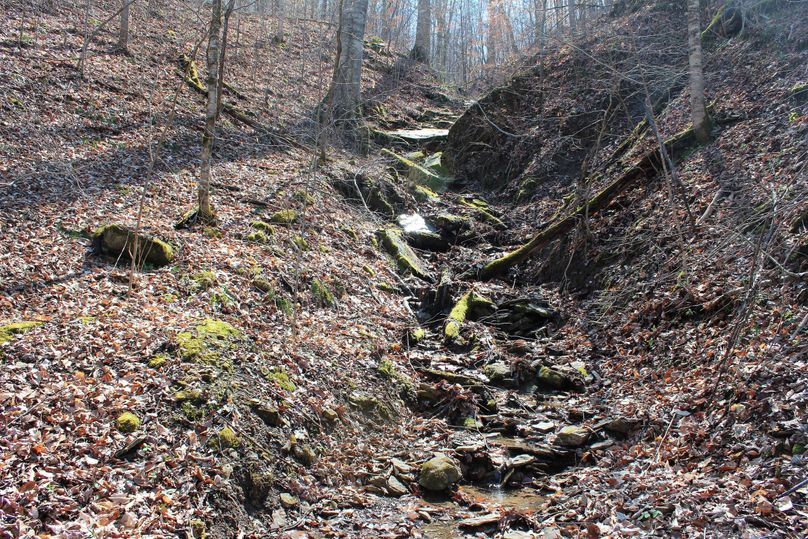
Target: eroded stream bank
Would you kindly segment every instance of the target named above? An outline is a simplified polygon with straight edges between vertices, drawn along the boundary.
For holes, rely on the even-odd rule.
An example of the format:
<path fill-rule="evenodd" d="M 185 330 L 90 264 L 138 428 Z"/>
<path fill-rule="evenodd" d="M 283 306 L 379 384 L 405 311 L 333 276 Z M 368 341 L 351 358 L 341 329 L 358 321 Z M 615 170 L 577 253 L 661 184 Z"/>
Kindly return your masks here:
<path fill-rule="evenodd" d="M 534 538 L 536 515 L 542 515 L 570 477 L 563 472 L 591 460 L 631 432 L 636 420 L 605 414 L 597 402 L 597 391 L 605 383 L 593 362 L 579 360 L 579 350 L 566 348 L 566 340 L 574 336 L 587 348 L 591 346 L 581 329 L 568 324 L 563 295 L 549 288 L 526 286 L 516 289 L 503 283 L 477 282 L 462 273 L 474 262 L 507 248 L 515 239 L 507 212 L 453 180 L 443 162 L 439 137 L 422 148 L 412 139 L 394 151 L 383 150 L 373 172 L 348 174 L 336 183 L 344 196 L 374 212 L 381 223 L 377 235 L 378 247 L 386 252 L 401 276 L 391 288 L 408 306 L 413 325 L 404 340 L 407 369 L 388 361 L 379 370 L 398 385 L 402 399 L 439 432 L 420 448 L 421 458 L 377 467 L 368 480 L 366 489 L 379 495 L 400 496 L 420 536 L 438 539 L 499 531 L 510 539 Z M 439 467 L 437 481 L 425 480 L 433 463 Z M 416 379 L 405 373 L 415 371 Z"/>

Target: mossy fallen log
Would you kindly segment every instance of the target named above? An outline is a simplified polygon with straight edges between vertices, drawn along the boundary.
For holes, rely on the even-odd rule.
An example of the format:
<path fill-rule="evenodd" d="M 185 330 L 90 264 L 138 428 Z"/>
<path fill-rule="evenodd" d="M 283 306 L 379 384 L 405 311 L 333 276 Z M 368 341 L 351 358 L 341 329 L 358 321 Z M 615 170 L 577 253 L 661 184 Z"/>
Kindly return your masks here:
<path fill-rule="evenodd" d="M 663 168 L 662 159 L 659 149 L 655 149 L 645 154 L 637 163 L 627 169 L 615 180 L 604 188 L 586 203 L 578 207 L 571 213 L 553 222 L 546 222 L 540 226 L 540 231 L 530 241 L 513 251 L 484 265 L 476 274 L 479 279 L 489 279 L 504 272 L 511 267 L 525 261 L 533 254 L 570 231 L 584 215 L 592 215 L 609 206 L 612 201 L 636 181 L 654 175 Z M 676 135 L 664 143 L 668 154 L 678 153 L 697 143 L 696 132 L 691 128 Z"/>
<path fill-rule="evenodd" d="M 496 309 L 494 302 L 483 296 L 478 294 L 472 290 L 463 295 L 454 306 L 447 318 L 444 328 L 444 335 L 447 340 L 455 340 L 459 338 L 462 325 L 467 319 L 473 319 L 483 316 L 492 314 Z"/>

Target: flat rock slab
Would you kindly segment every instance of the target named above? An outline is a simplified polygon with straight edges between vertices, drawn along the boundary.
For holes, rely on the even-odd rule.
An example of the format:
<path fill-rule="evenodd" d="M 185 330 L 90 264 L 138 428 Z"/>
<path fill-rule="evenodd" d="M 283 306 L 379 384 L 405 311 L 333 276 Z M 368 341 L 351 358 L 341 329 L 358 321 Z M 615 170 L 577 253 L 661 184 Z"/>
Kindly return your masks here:
<path fill-rule="evenodd" d="M 406 129 L 384 132 L 384 135 L 393 138 L 398 138 L 408 142 L 415 143 L 431 141 L 444 141 L 448 139 L 449 129 L 431 128 L 425 128 L 421 129 L 409 130 Z"/>
<path fill-rule="evenodd" d="M 479 516 L 462 520 L 458 522 L 458 527 L 463 528 L 474 528 L 498 524 L 501 519 L 500 513 L 490 513 Z"/>

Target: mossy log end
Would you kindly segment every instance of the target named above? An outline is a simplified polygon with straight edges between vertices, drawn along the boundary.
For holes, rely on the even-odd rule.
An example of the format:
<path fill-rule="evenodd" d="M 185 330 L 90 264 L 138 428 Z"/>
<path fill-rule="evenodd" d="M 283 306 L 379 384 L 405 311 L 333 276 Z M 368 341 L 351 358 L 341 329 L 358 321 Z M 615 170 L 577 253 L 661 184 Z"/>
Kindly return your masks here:
<path fill-rule="evenodd" d="M 447 340 L 455 340 L 459 339 L 461 326 L 467 319 L 472 319 L 491 314 L 496 310 L 496 305 L 488 298 L 480 295 L 472 290 L 463 295 L 453 307 L 447 319 L 444 329 L 444 335 Z"/>
<path fill-rule="evenodd" d="M 434 279 L 422 261 L 406 242 L 403 238 L 401 231 L 391 228 L 386 228 L 377 232 L 378 239 L 384 248 L 391 256 L 395 261 L 399 269 L 403 272 L 412 274 L 421 279 L 431 283 Z"/>
<path fill-rule="evenodd" d="M 509 268 L 526 260 L 534 253 L 572 230 L 583 215 L 591 215 L 605 208 L 620 194 L 636 181 L 653 175 L 662 168 L 662 156 L 657 148 L 647 153 L 635 164 L 626 170 L 614 181 L 598 193 L 584 205 L 580 206 L 568 215 L 554 222 L 547 222 L 540 227 L 541 231 L 528 242 L 517 249 L 484 265 L 477 273 L 477 278 L 484 280 L 492 278 L 504 272 Z M 698 142 L 696 132 L 691 128 L 676 135 L 664 143 L 669 154 L 681 152 Z"/>

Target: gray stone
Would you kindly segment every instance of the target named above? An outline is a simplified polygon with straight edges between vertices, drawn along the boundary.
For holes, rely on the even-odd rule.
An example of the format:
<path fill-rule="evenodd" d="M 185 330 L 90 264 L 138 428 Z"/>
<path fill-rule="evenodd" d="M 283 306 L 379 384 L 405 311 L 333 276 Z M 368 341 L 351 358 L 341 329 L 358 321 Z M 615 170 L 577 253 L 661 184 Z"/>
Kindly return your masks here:
<path fill-rule="evenodd" d="M 570 425 L 562 428 L 556 436 L 554 442 L 557 445 L 570 448 L 577 448 L 586 444 L 590 436 L 590 431 L 587 429 L 582 427 Z"/>

